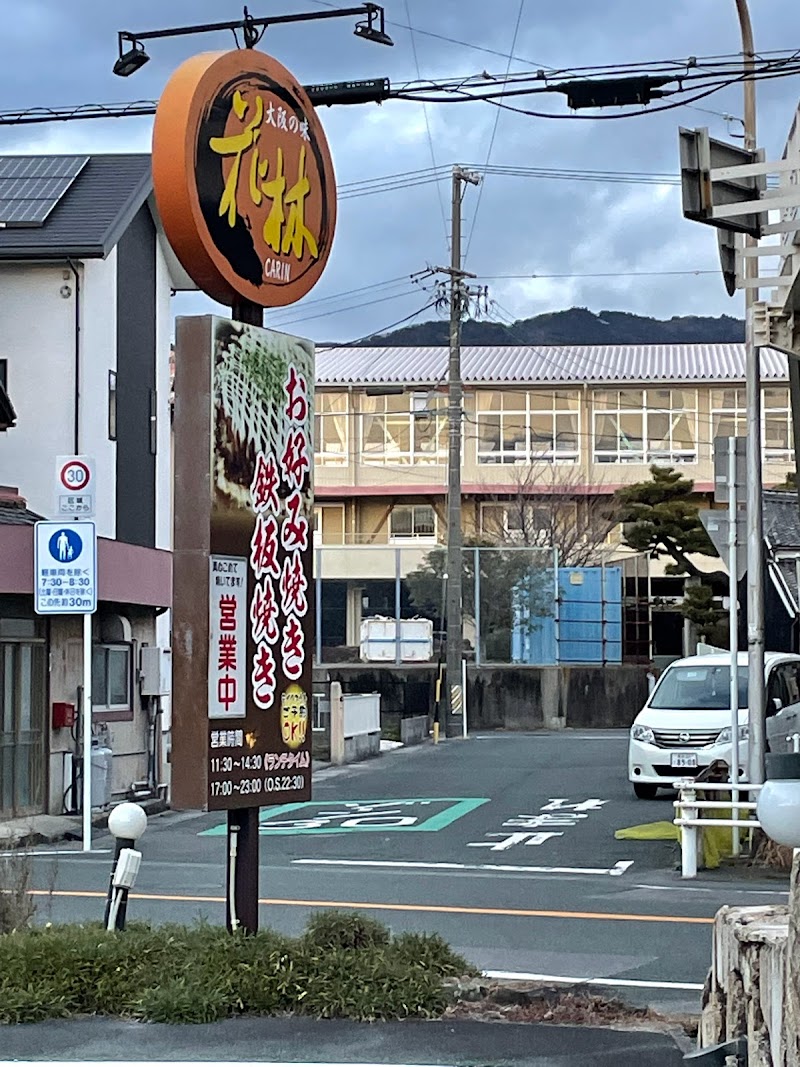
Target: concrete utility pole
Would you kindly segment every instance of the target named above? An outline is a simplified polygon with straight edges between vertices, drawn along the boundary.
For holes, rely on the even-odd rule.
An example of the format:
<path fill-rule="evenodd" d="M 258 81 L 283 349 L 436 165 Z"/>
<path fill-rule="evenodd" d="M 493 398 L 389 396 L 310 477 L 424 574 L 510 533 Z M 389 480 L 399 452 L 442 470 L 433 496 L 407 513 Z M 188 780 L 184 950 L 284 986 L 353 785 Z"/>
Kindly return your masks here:
<path fill-rule="evenodd" d="M 455 165 L 452 175 L 451 266 L 438 270 L 449 275 L 450 295 L 450 332 L 448 386 L 448 415 L 449 437 L 448 460 L 446 616 L 446 678 L 448 694 L 445 736 L 454 736 L 462 732 L 462 717 L 464 696 L 462 684 L 463 626 L 462 601 L 462 520 L 461 495 L 462 421 L 463 414 L 461 368 L 461 319 L 470 293 L 464 285 L 464 279 L 476 276 L 461 269 L 461 207 L 464 183 L 478 185 L 480 177 Z"/>
<path fill-rule="evenodd" d="M 746 331 L 747 517 L 747 592 L 749 744 L 748 777 L 752 783 L 763 783 L 765 775 L 765 731 L 766 701 L 764 663 L 765 644 L 764 555 L 762 501 L 761 385 L 760 364 L 760 350 L 754 341 L 753 307 L 758 295 L 755 289 L 745 286 Z M 744 148 L 755 152 L 757 144 L 755 80 L 750 79 L 743 82 L 744 98 Z M 755 56 L 752 27 L 747 0 L 735 0 L 740 27 L 744 65 L 753 69 Z M 745 282 L 757 275 L 758 265 L 755 257 L 744 256 L 744 275 Z M 745 240 L 745 248 L 753 246 L 756 242 L 748 236 Z"/>

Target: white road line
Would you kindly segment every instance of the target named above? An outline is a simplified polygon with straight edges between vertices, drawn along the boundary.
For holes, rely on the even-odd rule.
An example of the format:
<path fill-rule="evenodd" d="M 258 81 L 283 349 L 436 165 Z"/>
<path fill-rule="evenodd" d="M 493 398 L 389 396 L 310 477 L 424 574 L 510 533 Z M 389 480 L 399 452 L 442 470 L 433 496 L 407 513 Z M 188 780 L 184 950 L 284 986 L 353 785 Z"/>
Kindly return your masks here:
<path fill-rule="evenodd" d="M 675 982 L 623 979 L 618 979 L 610 977 L 582 978 L 526 973 L 498 971 L 483 971 L 484 977 L 499 980 L 528 981 L 547 982 L 555 984 L 572 985 L 577 984 L 621 988 L 664 989 L 690 991 L 703 991 L 703 984 Z"/>
<path fill-rule="evenodd" d="M 395 869 L 466 871 L 483 871 L 538 874 L 563 874 L 621 876 L 633 865 L 634 861 L 619 861 L 611 868 L 584 868 L 499 864 L 469 864 L 450 862 L 395 861 L 366 860 L 324 859 L 292 859 L 292 865 L 356 867 Z"/>
<path fill-rule="evenodd" d="M 782 891 L 745 888 L 738 888 L 722 883 L 719 886 L 705 887 L 678 885 L 638 884 L 631 888 L 635 889 L 703 893 L 732 894 L 765 895 L 786 897 L 790 896 L 788 890 Z"/>
<path fill-rule="evenodd" d="M 25 858 L 30 857 L 73 856 L 78 857 L 90 855 L 106 854 L 110 854 L 113 850 L 104 848 L 102 849 L 92 849 L 87 852 L 83 852 L 79 849 L 69 850 L 28 850 L 24 849 L 7 851 L 0 852 L 0 857 L 12 857 L 16 856 Z"/>

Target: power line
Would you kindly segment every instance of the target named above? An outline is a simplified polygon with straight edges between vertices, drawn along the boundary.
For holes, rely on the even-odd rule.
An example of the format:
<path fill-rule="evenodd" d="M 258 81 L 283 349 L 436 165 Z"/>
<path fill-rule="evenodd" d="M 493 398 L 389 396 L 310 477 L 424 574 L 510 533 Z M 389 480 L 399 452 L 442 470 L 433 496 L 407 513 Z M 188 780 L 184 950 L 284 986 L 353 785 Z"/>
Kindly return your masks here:
<path fill-rule="evenodd" d="M 470 226 L 462 265 L 466 264 L 468 258 L 477 219 L 480 208 L 485 181 L 478 186 L 478 195 Z M 525 0 L 520 0 L 506 71 L 504 85 L 508 80 L 513 54 L 519 31 Z M 489 165 L 499 123 L 501 113 L 499 109 L 495 116 L 484 166 L 484 171 Z"/>
<path fill-rule="evenodd" d="M 436 301 L 434 299 L 411 314 L 378 330 L 369 333 L 363 336 L 351 341 L 339 344 L 327 345 L 317 345 L 315 350 L 327 352 L 334 351 L 343 348 L 348 348 L 360 345 L 360 343 L 382 334 L 408 322 L 436 305 Z"/>
<path fill-rule="evenodd" d="M 460 40 L 428 30 L 416 29 L 412 31 L 411 26 L 391 21 L 387 19 L 385 24 L 398 28 L 404 29 L 418 34 L 480 52 L 523 63 L 548 70 L 553 69 L 534 60 L 505 53 L 491 48 Z M 311 0 L 316 4 L 332 8 L 338 5 L 328 0 Z"/>
<path fill-rule="evenodd" d="M 411 25 L 411 20 L 409 8 L 409 0 L 405 0 L 405 7 L 417 79 L 421 76 L 414 31 Z M 437 169 L 435 154 L 428 112 L 427 104 L 423 102 L 423 111 L 429 149 L 434 170 Z M 449 250 L 449 235 L 443 197 L 441 187 L 437 184 L 436 189 L 445 236 L 445 245 Z"/>
<path fill-rule="evenodd" d="M 715 269 L 676 270 L 654 271 L 628 271 L 577 273 L 557 273 L 543 274 L 537 273 L 523 274 L 477 275 L 480 280 L 535 280 L 558 279 L 595 278 L 610 278 L 652 276 L 719 275 L 721 271 L 719 267 Z"/>

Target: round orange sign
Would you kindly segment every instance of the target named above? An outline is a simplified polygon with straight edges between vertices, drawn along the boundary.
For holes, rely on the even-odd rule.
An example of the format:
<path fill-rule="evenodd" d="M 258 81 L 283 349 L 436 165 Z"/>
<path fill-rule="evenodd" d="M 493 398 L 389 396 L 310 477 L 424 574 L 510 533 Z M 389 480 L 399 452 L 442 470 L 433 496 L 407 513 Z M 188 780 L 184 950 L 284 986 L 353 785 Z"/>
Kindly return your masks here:
<path fill-rule="evenodd" d="M 324 131 L 309 98 L 293 76 L 276 59 L 249 48 L 231 52 L 199 54 L 185 62 L 171 77 L 158 104 L 153 133 L 153 174 L 155 198 L 167 238 L 185 270 L 202 291 L 227 306 L 242 298 L 265 307 L 290 305 L 309 292 L 319 279 L 330 254 L 336 222 L 336 193 L 334 172 Z"/>

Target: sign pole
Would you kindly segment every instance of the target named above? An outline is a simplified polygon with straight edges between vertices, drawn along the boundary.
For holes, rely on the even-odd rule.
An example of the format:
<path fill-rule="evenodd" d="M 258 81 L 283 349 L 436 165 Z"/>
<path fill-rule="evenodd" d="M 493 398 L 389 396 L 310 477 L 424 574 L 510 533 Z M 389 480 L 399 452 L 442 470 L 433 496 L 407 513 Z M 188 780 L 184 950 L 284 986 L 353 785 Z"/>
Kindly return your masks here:
<path fill-rule="evenodd" d="M 83 852 L 90 851 L 92 846 L 91 800 L 92 796 L 91 783 L 92 695 L 92 615 L 86 612 L 83 616 L 83 690 L 82 729 L 83 767 L 83 798 L 82 809 L 83 831 Z"/>
<path fill-rule="evenodd" d="M 738 786 L 739 778 L 739 731 L 738 714 L 739 704 L 738 681 L 738 622 L 737 537 L 737 443 L 735 437 L 728 437 L 728 468 L 727 472 L 728 508 L 728 539 L 730 662 L 731 745 L 732 756 L 730 770 L 730 781 L 732 786 Z M 740 842 L 738 828 L 734 826 L 732 830 L 732 855 L 739 856 Z M 732 799 L 735 803 L 738 799 L 738 793 L 734 787 Z M 738 811 L 734 808 L 732 814 L 734 820 L 738 819 Z"/>

